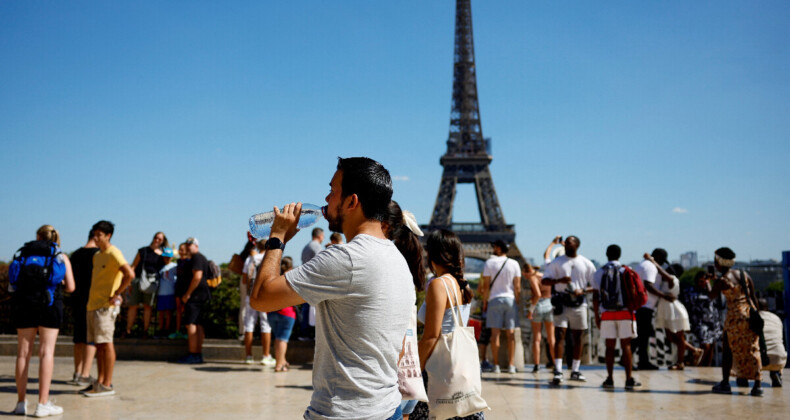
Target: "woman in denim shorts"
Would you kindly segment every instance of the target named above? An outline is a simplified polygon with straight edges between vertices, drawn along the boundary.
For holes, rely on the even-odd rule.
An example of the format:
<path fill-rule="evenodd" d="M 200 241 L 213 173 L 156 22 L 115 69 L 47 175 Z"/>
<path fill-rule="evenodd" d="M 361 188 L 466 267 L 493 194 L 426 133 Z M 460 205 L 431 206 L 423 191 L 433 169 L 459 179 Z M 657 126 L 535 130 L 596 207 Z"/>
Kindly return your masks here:
<path fill-rule="evenodd" d="M 533 373 L 537 373 L 540 368 L 540 349 L 542 337 L 542 326 L 545 325 L 550 355 L 550 360 L 554 360 L 554 344 L 555 346 L 553 308 L 551 302 L 551 286 L 541 285 L 542 273 L 538 272 L 536 268 L 527 263 L 522 269 L 522 276 L 529 281 L 532 295 L 531 302 L 531 309 L 528 313 L 528 317 L 531 321 L 532 331 L 532 351 L 534 364 Z"/>

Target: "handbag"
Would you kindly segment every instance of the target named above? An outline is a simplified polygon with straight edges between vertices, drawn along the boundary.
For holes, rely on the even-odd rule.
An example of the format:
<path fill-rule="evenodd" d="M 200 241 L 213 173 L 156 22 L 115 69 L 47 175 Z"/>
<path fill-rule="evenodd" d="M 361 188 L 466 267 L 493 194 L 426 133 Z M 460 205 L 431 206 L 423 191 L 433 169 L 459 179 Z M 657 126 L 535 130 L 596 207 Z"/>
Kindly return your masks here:
<path fill-rule="evenodd" d="M 411 312 L 411 317 L 409 325 L 403 340 L 402 348 L 397 366 L 398 378 L 398 387 L 404 400 L 414 400 L 427 402 L 428 400 L 423 381 L 420 365 L 419 354 L 417 350 L 417 309 L 415 305 Z"/>
<path fill-rule="evenodd" d="M 453 287 L 456 305 L 452 307 L 452 299 L 450 299 L 452 316 L 454 321 L 454 329 L 449 333 L 441 335 L 426 363 L 426 371 L 428 375 L 428 404 L 431 418 L 440 419 L 446 419 L 454 417 L 462 417 L 479 412 L 486 409 L 490 409 L 481 395 L 481 373 L 476 341 L 473 327 L 467 327 L 462 324 L 462 317 L 458 297 Z M 449 299 L 450 292 L 443 277 L 441 278 Z"/>
<path fill-rule="evenodd" d="M 139 287 L 142 292 L 148 294 L 152 294 L 156 292 L 158 288 L 158 281 L 156 273 L 147 273 L 145 269 L 145 255 L 147 255 L 147 248 L 143 257 L 140 262 L 141 266 L 141 274 L 139 280 Z"/>
<path fill-rule="evenodd" d="M 751 295 L 748 290 L 744 275 L 744 270 L 740 270 L 739 277 L 740 285 L 742 289 L 746 299 L 747 303 L 749 303 L 749 316 L 748 320 L 749 326 L 752 331 L 759 336 L 763 334 L 764 321 L 755 307 L 756 305 L 752 302 Z"/>
<path fill-rule="evenodd" d="M 564 309 L 563 298 L 560 293 L 556 292 L 554 287 L 552 284 L 551 289 L 551 299 L 550 301 L 553 307 L 553 315 L 558 316 L 562 314 Z"/>

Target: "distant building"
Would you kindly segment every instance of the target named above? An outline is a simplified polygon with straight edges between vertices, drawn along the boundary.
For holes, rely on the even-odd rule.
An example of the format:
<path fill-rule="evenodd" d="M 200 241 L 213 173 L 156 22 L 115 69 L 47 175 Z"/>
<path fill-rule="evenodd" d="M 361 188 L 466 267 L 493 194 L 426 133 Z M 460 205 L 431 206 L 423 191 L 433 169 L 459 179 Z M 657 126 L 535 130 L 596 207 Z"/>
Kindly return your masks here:
<path fill-rule="evenodd" d="M 690 251 L 680 255 L 680 265 L 686 270 L 694 267 L 698 267 L 699 265 L 697 253 L 696 251 Z"/>
<path fill-rule="evenodd" d="M 775 260 L 753 260 L 745 268 L 754 281 L 757 290 L 764 290 L 772 283 L 779 281 L 783 281 L 781 263 Z"/>

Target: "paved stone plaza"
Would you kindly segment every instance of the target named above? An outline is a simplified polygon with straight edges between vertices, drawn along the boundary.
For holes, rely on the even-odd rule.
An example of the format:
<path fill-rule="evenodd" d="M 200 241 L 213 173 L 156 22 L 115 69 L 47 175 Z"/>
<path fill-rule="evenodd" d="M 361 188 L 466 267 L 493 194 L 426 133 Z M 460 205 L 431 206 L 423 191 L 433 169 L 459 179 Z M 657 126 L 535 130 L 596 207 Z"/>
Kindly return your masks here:
<path fill-rule="evenodd" d="M 51 398 L 66 411 L 60 418 L 94 420 L 117 419 L 299 419 L 309 401 L 311 390 L 311 369 L 295 365 L 289 373 L 276 373 L 259 365 L 250 366 L 235 362 L 213 362 L 195 366 L 187 366 L 158 362 L 118 361 L 115 370 L 116 397 L 89 399 L 77 394 L 78 387 L 65 384 L 72 372 L 71 358 L 57 357 Z M 598 387 L 606 375 L 603 366 L 593 366 L 583 370 L 589 381 L 580 385 L 567 383 L 560 389 L 549 387 L 550 373 L 484 374 L 483 393 L 493 410 L 486 414 L 487 419 L 558 419 L 705 418 L 716 419 L 746 417 L 756 419 L 786 419 L 790 413 L 790 388 L 772 389 L 767 382 L 764 398 L 749 397 L 747 389 L 734 388 L 736 395 L 726 396 L 710 394 L 709 390 L 720 372 L 714 368 L 688 368 L 683 372 L 660 371 L 636 373 L 645 386 L 641 391 L 628 393 L 622 389 L 624 372 L 620 369 L 615 371 L 616 391 L 604 391 Z M 15 406 L 16 394 L 13 375 L 15 358 L 11 356 L 0 356 L 0 411 L 7 415 Z M 34 379 L 29 385 L 28 406 L 31 411 L 35 408 L 37 384 Z M 34 358 L 31 367 L 31 377 L 36 378 L 38 365 Z"/>

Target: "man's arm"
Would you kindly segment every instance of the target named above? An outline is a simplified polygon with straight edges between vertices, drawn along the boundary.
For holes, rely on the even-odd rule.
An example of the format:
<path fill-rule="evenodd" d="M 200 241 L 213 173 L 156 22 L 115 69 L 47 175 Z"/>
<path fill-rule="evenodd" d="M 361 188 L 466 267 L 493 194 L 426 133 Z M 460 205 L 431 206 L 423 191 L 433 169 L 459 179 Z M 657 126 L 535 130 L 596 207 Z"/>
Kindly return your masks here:
<path fill-rule="evenodd" d="M 285 276 L 280 274 L 280 262 L 282 255 L 282 249 L 272 249 L 266 251 L 252 292 L 250 296 L 250 306 L 257 311 L 266 312 L 275 311 L 286 307 L 305 303 L 304 299 L 298 295 L 286 280 Z M 277 238 L 286 244 L 298 231 L 297 226 L 301 211 L 301 203 L 290 203 L 283 208 L 281 213 L 277 207 L 274 208 L 275 218 L 272 225 L 270 238 Z"/>
<path fill-rule="evenodd" d="M 130 285 L 134 277 L 134 272 L 128 264 L 124 264 L 124 265 L 120 267 L 120 271 L 123 273 L 123 278 L 121 284 L 115 293 L 109 300 L 112 301 L 119 297 Z"/>
<path fill-rule="evenodd" d="M 191 281 L 185 294 L 181 298 L 183 303 L 185 303 L 190 299 L 191 295 L 194 291 L 199 285 L 203 275 L 203 270 L 193 270 L 193 276 Z"/>
<path fill-rule="evenodd" d="M 521 294 L 521 276 L 517 276 L 513 278 L 513 286 L 515 298 L 515 303 L 518 313 L 518 308 L 521 307 L 521 299 L 520 301 Z"/>
<path fill-rule="evenodd" d="M 487 309 L 488 298 L 490 290 L 489 289 L 491 277 L 489 276 L 481 276 L 480 279 L 479 291 L 480 291 L 482 302 L 482 309 L 484 313 Z"/>

